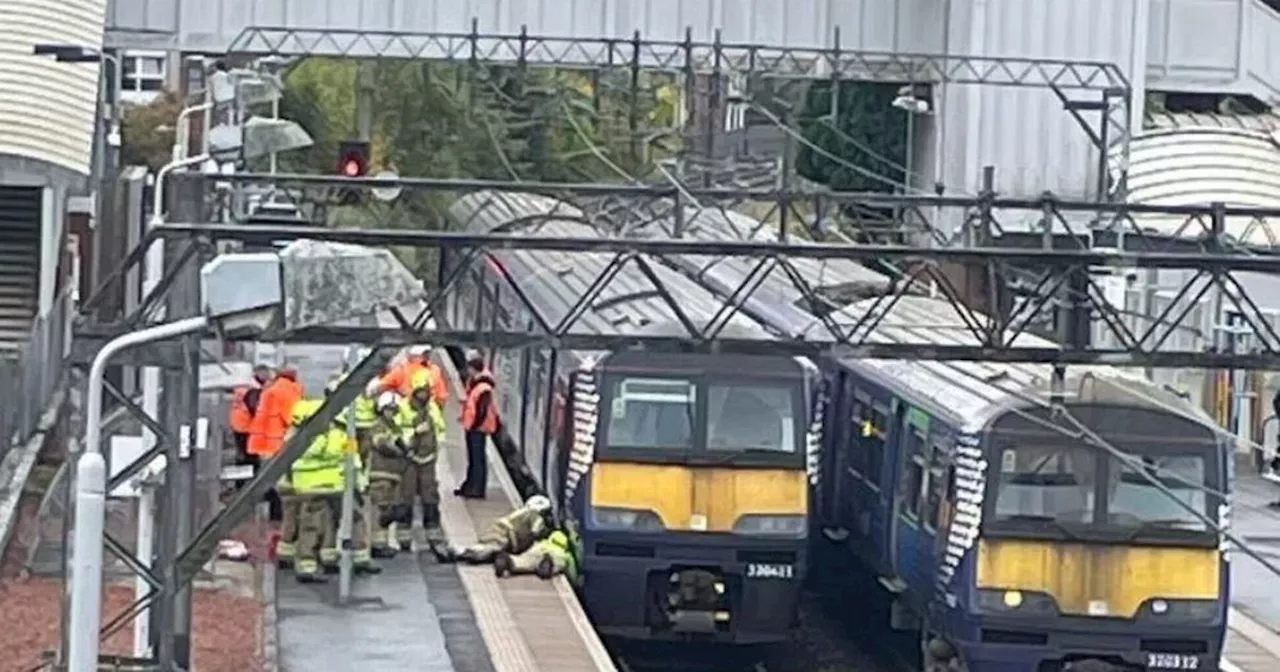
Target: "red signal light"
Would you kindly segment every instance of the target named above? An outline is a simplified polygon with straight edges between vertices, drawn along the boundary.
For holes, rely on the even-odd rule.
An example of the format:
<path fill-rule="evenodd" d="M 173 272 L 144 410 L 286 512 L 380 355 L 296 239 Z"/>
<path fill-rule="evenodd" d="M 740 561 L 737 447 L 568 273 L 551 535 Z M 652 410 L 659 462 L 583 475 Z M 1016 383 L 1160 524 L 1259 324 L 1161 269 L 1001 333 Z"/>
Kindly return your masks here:
<path fill-rule="evenodd" d="M 345 176 L 350 177 L 358 177 L 361 173 L 361 165 L 359 160 L 354 158 L 350 158 L 343 162 L 341 173 Z"/>

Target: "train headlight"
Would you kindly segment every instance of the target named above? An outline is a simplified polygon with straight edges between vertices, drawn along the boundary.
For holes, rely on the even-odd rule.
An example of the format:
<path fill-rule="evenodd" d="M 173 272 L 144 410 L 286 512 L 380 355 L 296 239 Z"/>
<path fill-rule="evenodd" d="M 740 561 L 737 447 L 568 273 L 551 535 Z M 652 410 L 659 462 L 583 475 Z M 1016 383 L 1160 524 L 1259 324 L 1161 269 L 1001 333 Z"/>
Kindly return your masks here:
<path fill-rule="evenodd" d="M 807 517 L 803 515 L 781 515 L 747 514 L 738 518 L 734 525 L 733 532 L 746 535 L 776 536 L 797 537 L 806 535 L 808 525 Z"/>
<path fill-rule="evenodd" d="M 978 593 L 978 607 L 982 613 L 1042 615 L 1058 613 L 1057 605 L 1052 596 L 1043 593 L 1000 589 L 981 589 Z"/>
<path fill-rule="evenodd" d="M 614 507 L 592 507 L 590 514 L 592 527 L 599 529 L 647 532 L 661 531 L 665 528 L 660 518 L 652 511 Z"/>
<path fill-rule="evenodd" d="M 1148 601 L 1140 612 L 1147 618 L 1163 621 L 1208 621 L 1213 619 L 1218 615 L 1219 605 L 1217 601 L 1212 599 L 1173 599 L 1155 598 Z"/>

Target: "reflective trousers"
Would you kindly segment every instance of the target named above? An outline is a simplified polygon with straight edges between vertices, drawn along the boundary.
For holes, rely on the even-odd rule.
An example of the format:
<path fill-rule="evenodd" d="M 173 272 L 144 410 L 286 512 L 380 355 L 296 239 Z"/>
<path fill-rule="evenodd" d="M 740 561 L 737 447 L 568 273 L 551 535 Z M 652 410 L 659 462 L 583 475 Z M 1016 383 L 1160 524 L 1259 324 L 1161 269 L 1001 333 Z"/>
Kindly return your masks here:
<path fill-rule="evenodd" d="M 523 553 L 511 556 L 510 573 L 514 575 L 539 573 L 539 566 L 545 563 L 545 567 L 540 574 L 543 578 L 550 578 L 564 573 L 568 565 L 560 555 L 543 551 L 536 546 Z"/>
<path fill-rule="evenodd" d="M 277 555 L 279 559 L 287 561 L 292 560 L 296 554 L 296 546 L 299 528 L 298 523 L 298 516 L 301 505 L 301 500 L 293 494 L 282 495 L 282 514 L 281 533 L 277 548 Z"/>
<path fill-rule="evenodd" d="M 390 546 L 389 531 L 389 525 L 381 524 L 388 519 L 393 508 L 399 501 L 400 497 L 400 484 L 393 480 L 382 478 L 371 478 L 367 502 L 373 528 L 370 541 L 374 548 L 386 548 Z"/>

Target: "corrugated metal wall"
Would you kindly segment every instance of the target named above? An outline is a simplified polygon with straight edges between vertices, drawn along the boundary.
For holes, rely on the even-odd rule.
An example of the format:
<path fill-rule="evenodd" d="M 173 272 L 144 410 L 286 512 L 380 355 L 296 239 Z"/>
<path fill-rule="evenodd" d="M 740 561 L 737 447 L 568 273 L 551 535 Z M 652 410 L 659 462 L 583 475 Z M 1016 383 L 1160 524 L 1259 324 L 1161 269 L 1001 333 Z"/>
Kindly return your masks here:
<path fill-rule="evenodd" d="M 936 154 L 919 158 L 951 192 L 977 192 L 983 165 L 996 165 L 997 188 L 1004 193 L 1031 196 L 1050 190 L 1069 197 L 1095 196 L 1098 154 L 1084 131 L 1049 88 L 951 85 L 941 94 L 934 90 L 939 116 L 934 125 L 940 141 Z M 1135 19 L 1145 26 L 1135 11 L 1142 0 L 957 0 L 953 3 L 949 47 L 952 53 L 1007 57 L 1067 59 L 1112 62 L 1132 72 Z M 1067 92 L 1070 97 L 1100 99 L 1099 93 Z M 1097 129 L 1098 112 L 1087 113 Z"/>
<path fill-rule="evenodd" d="M 32 56 L 33 44 L 72 44 L 96 49 L 102 46 L 106 0 L 0 0 L 0 154 L 11 154 L 40 160 L 84 174 L 89 172 L 93 144 L 94 122 L 98 88 L 98 64 L 58 64 L 50 57 Z"/>
<path fill-rule="evenodd" d="M 869 50 L 935 51 L 941 35 L 937 0 L 691 0 L 360 0 L 112 0 L 108 27 L 114 34 L 111 41 L 129 46 L 167 47 L 185 50 L 223 50 L 245 27 L 286 26 L 316 29 L 356 29 L 413 32 L 469 32 L 473 16 L 483 32 L 516 34 L 526 24 L 531 34 L 548 36 L 629 37 L 638 29 L 650 40 L 684 40 L 686 27 L 693 27 L 695 39 L 710 40 L 716 27 L 721 27 L 725 41 L 817 47 L 830 45 L 833 26 L 841 26 L 844 47 Z"/>

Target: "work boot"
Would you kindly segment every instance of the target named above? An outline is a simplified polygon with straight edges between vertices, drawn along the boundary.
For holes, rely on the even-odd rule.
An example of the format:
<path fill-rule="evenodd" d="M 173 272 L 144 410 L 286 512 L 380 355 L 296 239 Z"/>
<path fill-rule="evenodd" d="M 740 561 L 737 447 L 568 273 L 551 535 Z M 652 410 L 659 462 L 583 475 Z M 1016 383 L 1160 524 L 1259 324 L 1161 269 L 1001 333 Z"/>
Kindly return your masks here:
<path fill-rule="evenodd" d="M 499 578 L 503 578 L 513 572 L 514 564 L 510 555 L 506 553 L 500 553 L 493 559 L 493 564 L 495 575 Z"/>
<path fill-rule="evenodd" d="M 371 554 L 374 559 L 390 559 L 395 557 L 397 553 L 397 549 L 390 546 L 376 546 L 371 549 Z"/>
<path fill-rule="evenodd" d="M 339 573 L 340 569 L 340 565 L 336 564 L 323 564 L 322 567 L 323 573 L 327 575 L 334 575 Z"/>
<path fill-rule="evenodd" d="M 318 573 L 296 573 L 296 579 L 298 583 L 307 584 L 322 584 L 327 583 L 328 580 L 326 576 Z"/>
<path fill-rule="evenodd" d="M 536 567 L 535 572 L 538 577 L 544 580 L 552 579 L 555 575 L 555 569 L 554 564 L 550 556 L 544 555 L 539 561 Z"/>
<path fill-rule="evenodd" d="M 379 566 L 371 562 L 362 562 L 353 566 L 354 574 L 367 576 L 376 575 L 382 573 L 382 568 Z"/>
<path fill-rule="evenodd" d="M 286 571 L 292 569 L 294 565 L 293 559 L 288 557 L 278 557 L 276 564 L 278 569 Z"/>

